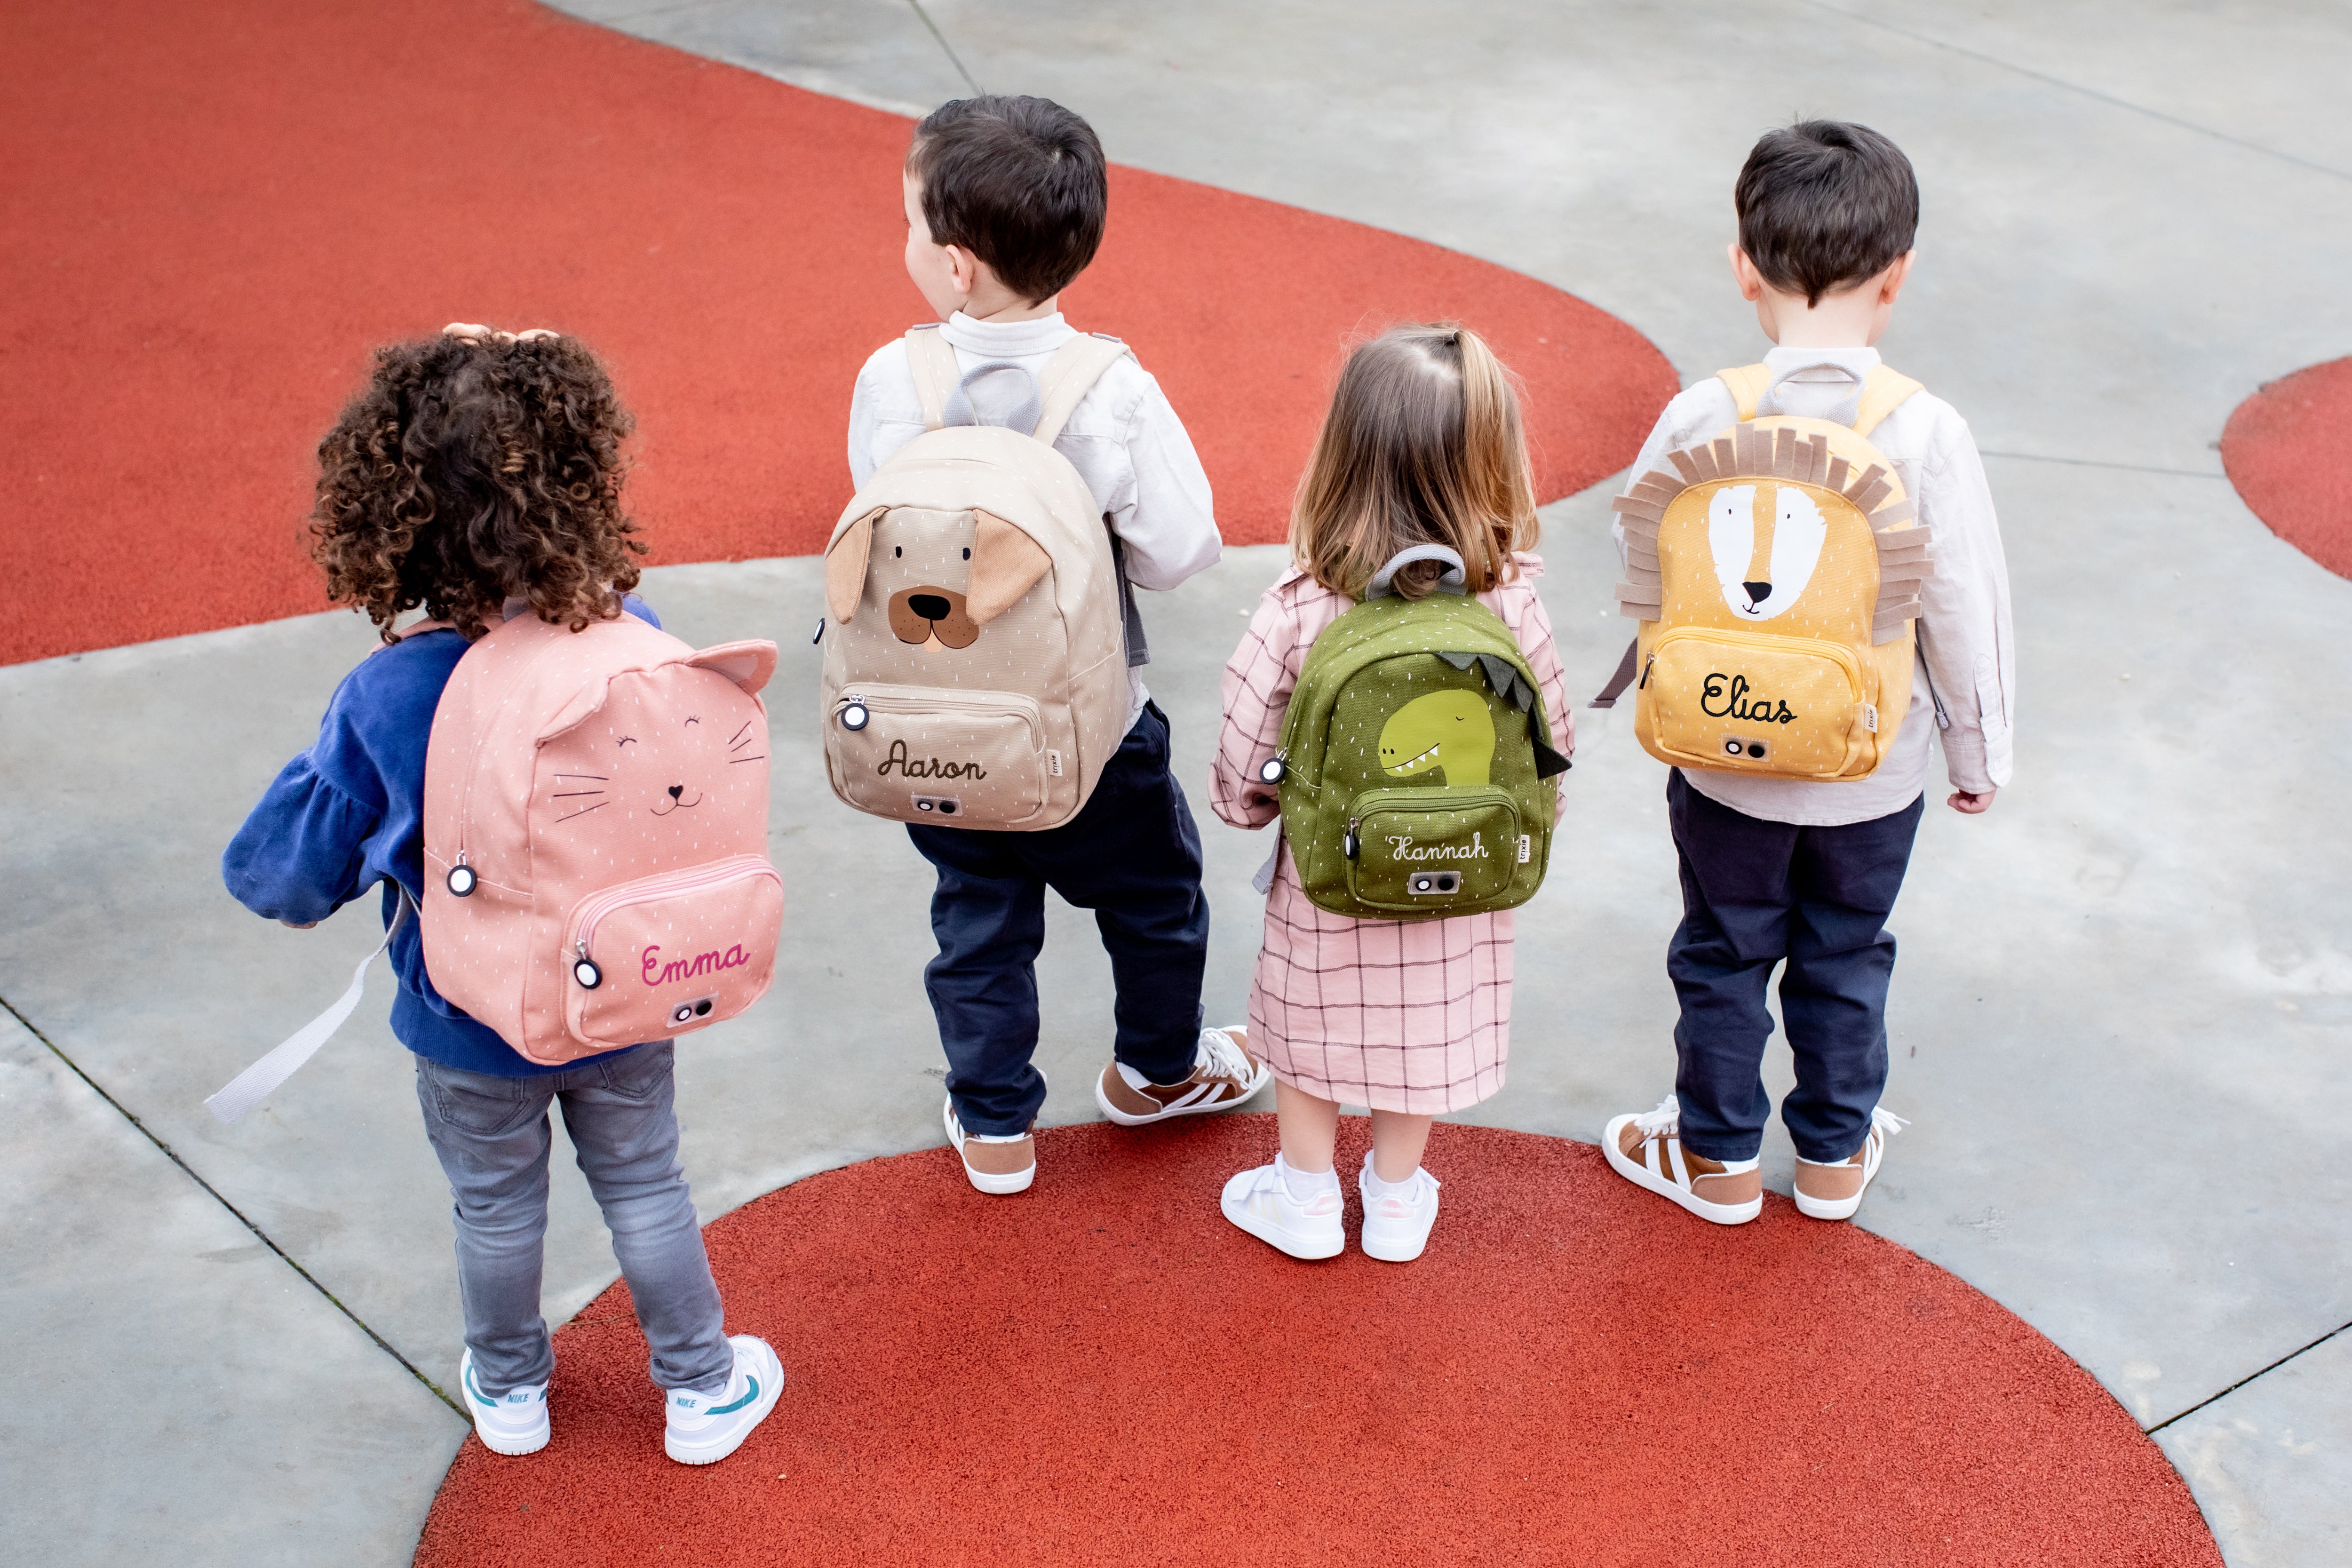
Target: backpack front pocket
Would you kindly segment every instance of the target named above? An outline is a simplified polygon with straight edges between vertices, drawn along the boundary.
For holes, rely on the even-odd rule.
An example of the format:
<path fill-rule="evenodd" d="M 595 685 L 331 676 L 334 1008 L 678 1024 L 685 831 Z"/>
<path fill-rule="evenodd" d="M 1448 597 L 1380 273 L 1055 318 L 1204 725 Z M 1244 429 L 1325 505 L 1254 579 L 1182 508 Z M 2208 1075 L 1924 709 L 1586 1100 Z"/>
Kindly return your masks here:
<path fill-rule="evenodd" d="M 1349 893 L 1360 904 L 1405 916 L 1441 914 L 1458 907 L 1480 907 L 1501 898 L 1510 889 L 1523 858 L 1535 851 L 1531 840 L 1523 837 L 1514 796 L 1500 789 L 1434 787 L 1375 789 L 1358 795 L 1350 806 L 1343 847 Z"/>
<path fill-rule="evenodd" d="M 905 821 L 987 828 L 1018 827 L 1045 806 L 1047 777 L 1076 768 L 1076 758 L 1045 747 L 1043 712 L 1036 700 L 1017 693 L 866 684 L 838 697 L 825 721 L 825 750 L 834 789 L 845 801 L 865 812 Z"/>
<path fill-rule="evenodd" d="M 763 857 L 740 854 L 687 869 L 644 878 L 593 893 L 575 907 L 566 924 L 565 1022 L 572 1037 L 599 1050 L 663 1039 L 734 1016 L 760 999 L 772 981 L 782 912 L 781 877 Z"/>
<path fill-rule="evenodd" d="M 1801 779 L 1834 779 L 1868 773 L 1874 763 L 1877 715 L 1867 700 L 1860 663 L 1847 646 L 1828 640 L 1727 629 L 1685 626 L 1670 629 L 1657 638 L 1643 664 L 1636 710 L 1655 754 L 1680 764 Z"/>

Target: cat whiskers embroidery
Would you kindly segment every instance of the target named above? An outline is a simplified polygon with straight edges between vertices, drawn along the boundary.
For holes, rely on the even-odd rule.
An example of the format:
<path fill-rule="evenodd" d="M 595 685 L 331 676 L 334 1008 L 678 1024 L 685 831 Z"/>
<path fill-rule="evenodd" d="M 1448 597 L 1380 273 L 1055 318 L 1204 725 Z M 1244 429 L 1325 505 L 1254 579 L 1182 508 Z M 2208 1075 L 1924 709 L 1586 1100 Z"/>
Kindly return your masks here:
<path fill-rule="evenodd" d="M 757 723 L 758 720 L 747 721 L 730 740 L 729 745 L 730 752 L 740 752 L 753 741 L 751 732 Z M 766 760 L 766 753 L 751 754 L 731 754 L 729 759 L 730 763 Z"/>
<path fill-rule="evenodd" d="M 572 787 L 592 782 L 601 784 L 610 781 L 603 775 L 568 774 L 554 774 L 554 780 L 561 787 L 554 792 L 553 798 L 559 800 L 575 800 L 603 796 L 606 792 L 601 788 Z M 609 801 L 597 799 L 594 804 L 564 808 L 564 814 L 558 817 L 558 822 L 568 821 L 608 805 Z"/>

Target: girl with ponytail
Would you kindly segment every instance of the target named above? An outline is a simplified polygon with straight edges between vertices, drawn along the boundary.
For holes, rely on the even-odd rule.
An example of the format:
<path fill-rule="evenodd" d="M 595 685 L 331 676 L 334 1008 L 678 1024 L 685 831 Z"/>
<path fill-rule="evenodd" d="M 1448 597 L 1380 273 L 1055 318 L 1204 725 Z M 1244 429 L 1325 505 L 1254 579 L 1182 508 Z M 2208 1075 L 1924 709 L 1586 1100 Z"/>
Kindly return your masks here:
<path fill-rule="evenodd" d="M 1509 374 L 1477 333 L 1451 324 L 1397 327 L 1356 348 L 1347 361 L 1293 509 L 1291 567 L 1264 595 L 1223 680 L 1224 717 L 1213 776 L 1213 806 L 1225 822 L 1255 829 L 1277 819 L 1280 795 L 1263 770 L 1278 751 L 1286 711 L 1313 639 L 1364 595 L 1376 573 L 1415 545 L 1444 545 L 1462 561 L 1465 588 L 1508 625 L 1538 680 L 1555 751 L 1573 751 L 1572 720 L 1548 618 L 1536 592 L 1538 521 L 1518 403 Z M 1228 1219 L 1294 1257 L 1326 1258 L 1344 1249 L 1343 1199 L 1333 1155 L 1340 1104 L 1370 1107 L 1373 1142 L 1360 1174 L 1366 1254 L 1399 1263 L 1419 1256 L 1436 1216 L 1439 1184 L 1420 1164 L 1433 1120 L 1489 1099 L 1504 1083 L 1511 1007 L 1513 910 L 1405 922 L 1349 918 L 1309 902 L 1286 844 L 1277 851 L 1249 1009 L 1248 1047 L 1273 1068 L 1282 1147 L 1274 1163 L 1235 1175 L 1223 1194 Z M 1412 600 L 1434 591 L 1444 565 L 1424 559 L 1399 568 L 1391 590 Z"/>

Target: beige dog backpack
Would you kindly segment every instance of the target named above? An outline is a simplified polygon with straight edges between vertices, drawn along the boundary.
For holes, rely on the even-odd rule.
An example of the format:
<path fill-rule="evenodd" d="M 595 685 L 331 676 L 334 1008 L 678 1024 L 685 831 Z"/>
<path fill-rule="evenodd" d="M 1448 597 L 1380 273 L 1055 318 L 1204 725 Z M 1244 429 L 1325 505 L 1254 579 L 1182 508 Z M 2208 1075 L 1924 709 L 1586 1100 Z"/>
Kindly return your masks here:
<path fill-rule="evenodd" d="M 960 376 L 952 350 L 935 326 L 910 331 L 906 341 L 928 429 L 872 474 L 844 512 L 827 545 L 823 702 L 824 751 L 834 793 L 862 812 L 909 822 L 1030 832 L 1062 826 L 1080 811 L 1128 727 L 1129 647 L 1139 641 L 1105 519 L 1077 469 L 1051 445 L 1088 390 L 1128 349 L 1115 340 L 1083 334 L 1058 351 L 1039 378 L 1010 362 L 989 362 Z M 970 391 L 983 377 L 1003 375 L 1019 384 L 1020 402 L 1004 425 L 973 424 Z"/>
<path fill-rule="evenodd" d="M 1867 437 L 1919 384 L 1877 366 L 1827 419 L 1779 414 L 1776 383 L 1759 364 L 1719 374 L 1738 403 L 1739 422 L 1721 436 L 1666 454 L 1668 467 L 1645 473 L 1613 506 L 1623 521 L 1628 576 L 1616 591 L 1621 612 L 1642 622 L 1635 642 L 1596 706 L 1610 707 L 1629 683 L 1635 689 L 1636 737 L 1649 753 L 1673 765 L 1813 781 L 1866 779 L 1888 752 L 1909 705 L 1919 587 L 1934 572 L 1928 529 L 1917 523 L 1894 468 Z"/>

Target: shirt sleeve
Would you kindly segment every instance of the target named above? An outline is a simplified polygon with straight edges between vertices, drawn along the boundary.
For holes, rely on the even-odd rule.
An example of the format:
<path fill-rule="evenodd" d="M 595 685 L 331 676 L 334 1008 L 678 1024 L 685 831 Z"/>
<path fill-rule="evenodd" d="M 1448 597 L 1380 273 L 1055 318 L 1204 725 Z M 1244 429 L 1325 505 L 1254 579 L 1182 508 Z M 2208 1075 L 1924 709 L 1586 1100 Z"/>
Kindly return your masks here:
<path fill-rule="evenodd" d="M 381 812 L 343 791 L 320 773 L 309 750 L 286 764 L 227 846 L 221 864 L 227 890 L 249 910 L 264 917 L 304 925 L 320 921 L 365 890 L 368 842 L 381 820 Z"/>
<path fill-rule="evenodd" d="M 1929 677 L 1949 780 L 1958 789 L 1979 794 L 2007 784 L 2011 777 L 2016 673 L 2009 584 L 2003 546 L 1987 479 L 1972 437 L 1962 424 L 1954 437 L 1936 447 L 1925 468 L 1918 500 L 1918 518 L 1932 531 L 1936 572 L 1920 589 L 1922 613 L 1917 623 L 1919 655 Z"/>
<path fill-rule="evenodd" d="M 1278 585 L 1263 595 L 1237 650 L 1226 667 L 1222 680 L 1223 716 L 1213 767 L 1211 803 L 1219 818 L 1235 826 L 1256 829 L 1275 820 L 1280 813 L 1279 789 L 1258 779 L 1257 769 L 1278 751 L 1284 720 L 1297 677 L 1297 620 Z"/>
<path fill-rule="evenodd" d="M 855 381 L 846 437 L 846 455 L 854 489 L 862 489 L 878 464 L 874 455 L 877 417 L 871 363 L 861 369 Z"/>
<path fill-rule="evenodd" d="M 1131 486 L 1123 487 L 1109 510 L 1110 526 L 1125 544 L 1128 577 L 1138 588 L 1169 591 L 1219 561 L 1223 547 L 1209 480 L 1187 433 L 1155 379 L 1145 374 L 1143 393 L 1127 424 L 1124 442 L 1133 478 Z"/>
<path fill-rule="evenodd" d="M 1566 696 L 1564 672 L 1547 610 L 1533 586 L 1531 576 L 1541 574 L 1538 563 L 1530 574 L 1526 606 L 1514 626 L 1515 634 L 1538 684 L 1545 708 L 1552 747 L 1563 756 L 1572 757 L 1575 749 L 1574 710 Z M 1564 789 L 1556 792 L 1556 821 L 1565 814 L 1567 796 Z"/>

